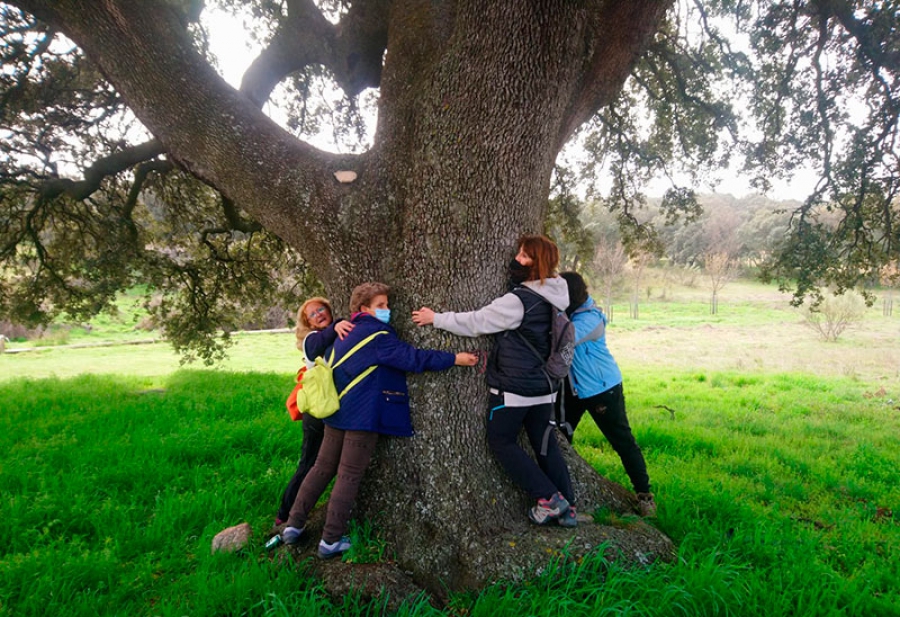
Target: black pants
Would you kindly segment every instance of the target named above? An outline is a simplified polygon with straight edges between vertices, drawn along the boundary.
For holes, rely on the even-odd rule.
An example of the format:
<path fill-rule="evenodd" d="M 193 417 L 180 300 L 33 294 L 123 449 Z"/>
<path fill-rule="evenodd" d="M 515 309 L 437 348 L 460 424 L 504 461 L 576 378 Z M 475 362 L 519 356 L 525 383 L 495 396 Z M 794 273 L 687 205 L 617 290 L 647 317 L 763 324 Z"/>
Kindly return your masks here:
<path fill-rule="evenodd" d="M 277 516 L 280 521 L 286 521 L 288 518 L 300 487 L 308 473 L 314 465 L 323 441 L 324 429 L 324 422 L 305 413 L 302 420 L 303 436 L 300 459 L 296 471 L 287 486 L 283 494 Z"/>
<path fill-rule="evenodd" d="M 553 407 L 550 403 L 526 407 L 505 407 L 502 396 L 491 394 L 489 400 L 489 413 L 487 425 L 488 442 L 492 453 L 513 481 L 534 499 L 549 498 L 559 491 L 570 503 L 574 504 L 574 497 L 568 469 L 554 435 L 550 435 L 546 455 L 541 455 L 542 440 L 552 417 Z M 517 442 L 519 431 L 524 428 L 537 462 L 528 455 Z"/>
<path fill-rule="evenodd" d="M 650 483 L 644 457 L 633 435 L 626 415 L 625 400 L 622 383 L 602 393 L 583 399 L 577 398 L 572 392 L 568 380 L 566 380 L 565 397 L 565 421 L 571 425 L 573 433 L 585 412 L 589 412 L 598 427 L 620 458 L 636 493 L 650 493 Z M 573 435 L 563 432 L 571 443 Z"/>

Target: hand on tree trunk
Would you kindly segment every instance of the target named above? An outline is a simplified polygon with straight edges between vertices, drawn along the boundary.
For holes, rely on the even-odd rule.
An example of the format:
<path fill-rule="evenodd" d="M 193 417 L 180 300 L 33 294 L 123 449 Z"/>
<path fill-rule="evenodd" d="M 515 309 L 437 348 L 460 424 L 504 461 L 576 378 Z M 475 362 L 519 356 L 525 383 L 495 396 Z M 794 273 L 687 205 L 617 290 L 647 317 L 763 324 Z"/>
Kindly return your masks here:
<path fill-rule="evenodd" d="M 427 307 L 423 307 L 416 311 L 412 311 L 412 320 L 418 326 L 432 325 L 434 321 L 434 316 L 435 314 L 433 310 Z"/>
<path fill-rule="evenodd" d="M 472 353 L 466 352 L 461 352 L 456 354 L 455 359 L 455 366 L 475 366 L 478 362 L 478 356 Z"/>

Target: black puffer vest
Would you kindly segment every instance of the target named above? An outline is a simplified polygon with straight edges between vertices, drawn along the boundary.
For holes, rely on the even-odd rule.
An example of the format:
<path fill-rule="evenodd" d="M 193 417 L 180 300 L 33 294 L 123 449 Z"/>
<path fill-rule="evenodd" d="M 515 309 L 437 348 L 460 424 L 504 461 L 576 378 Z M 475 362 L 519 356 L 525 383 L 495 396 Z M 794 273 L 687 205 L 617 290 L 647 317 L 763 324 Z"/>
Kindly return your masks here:
<path fill-rule="evenodd" d="M 508 392 L 524 396 L 542 396 L 551 392 L 547 379 L 542 369 L 544 362 L 537 358 L 515 331 L 505 331 L 495 335 L 494 346 L 487 365 L 486 378 L 488 386 L 503 392 Z M 523 320 L 517 331 L 531 343 L 544 359 L 550 351 L 550 336 L 552 309 L 551 304 L 535 293 L 518 286 L 512 291 L 522 302 L 525 310 Z"/>

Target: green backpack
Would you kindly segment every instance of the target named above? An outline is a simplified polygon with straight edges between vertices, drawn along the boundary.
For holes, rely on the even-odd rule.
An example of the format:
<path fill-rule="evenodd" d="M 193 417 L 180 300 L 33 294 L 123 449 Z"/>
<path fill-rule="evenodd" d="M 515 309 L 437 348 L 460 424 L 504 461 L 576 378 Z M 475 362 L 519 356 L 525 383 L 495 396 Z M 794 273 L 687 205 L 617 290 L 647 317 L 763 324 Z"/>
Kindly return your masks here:
<path fill-rule="evenodd" d="M 362 340 L 333 365 L 335 353 L 333 347 L 329 360 L 325 360 L 321 357 L 315 358 L 315 364 L 304 373 L 302 380 L 302 388 L 298 391 L 296 401 L 299 412 L 321 419 L 333 415 L 340 408 L 340 399 L 351 389 L 376 369 L 377 365 L 370 366 L 354 379 L 338 394 L 333 379 L 333 370 L 360 349 L 379 335 L 388 333 L 383 330 L 377 332 Z"/>

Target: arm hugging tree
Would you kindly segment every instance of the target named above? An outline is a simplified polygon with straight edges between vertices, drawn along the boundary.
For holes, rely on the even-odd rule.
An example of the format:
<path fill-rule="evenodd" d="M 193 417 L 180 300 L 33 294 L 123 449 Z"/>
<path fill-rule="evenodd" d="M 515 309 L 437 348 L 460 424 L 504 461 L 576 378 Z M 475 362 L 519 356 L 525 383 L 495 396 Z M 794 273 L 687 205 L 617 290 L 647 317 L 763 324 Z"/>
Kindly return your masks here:
<path fill-rule="evenodd" d="M 172 292 L 161 312 L 172 319 L 171 335 L 184 341 L 214 330 L 238 299 L 273 293 L 275 266 L 310 267 L 340 311 L 355 284 L 380 279 L 395 288 L 398 315 L 424 304 L 455 312 L 483 305 L 500 292 L 509 249 L 521 233 L 540 230 L 556 155 L 576 133 L 609 164 L 608 201 L 627 226 L 639 198 L 637 169 L 669 170 L 674 162 L 719 164 L 737 147 L 751 153 L 761 179 L 806 160 L 817 164 L 823 183 L 796 216 L 790 241 L 772 273 L 797 275 L 798 257 L 816 259 L 815 277 L 840 279 L 866 270 L 869 260 L 896 256 L 895 210 L 898 40 L 896 6 L 835 1 L 779 3 L 702 2 L 673 8 L 673 0 L 546 0 L 489 2 L 393 0 L 246 2 L 264 32 L 265 47 L 236 91 L 223 81 L 205 56 L 197 2 L 114 0 L 19 0 L 0 6 L 4 43 L 0 251 L 6 274 L 0 284 L 0 309 L 20 317 L 41 317 L 63 308 L 81 315 L 99 310 L 122 288 L 141 280 Z M 456 374 L 411 378 L 415 439 L 384 445 L 361 494 L 362 514 L 377 516 L 401 563 L 428 584 L 460 587 L 515 573 L 547 547 L 511 548 L 504 535 L 520 533 L 525 502 L 489 458 L 480 424 L 487 397 L 479 377 Z M 276 124 L 260 110 L 276 85 L 325 73 L 351 98 L 370 86 L 379 88 L 377 125 L 372 146 L 357 154 L 328 154 Z M 584 506 L 631 507 L 623 490 L 601 479 L 570 452 L 577 489 Z M 606 529 L 605 537 L 638 553 L 666 553 L 667 541 L 649 529 L 627 533 Z M 827 196 L 846 214 L 840 227 L 826 234 L 816 225 L 816 205 Z M 865 120 L 842 130 L 841 98 L 865 93 Z M 731 102 L 749 106 L 760 128 L 760 139 L 744 142 Z M 749 37 L 738 52 L 715 25 L 729 14 Z M 695 211 L 691 191 L 679 190 L 664 201 L 672 216 Z M 418 342 L 446 346 L 447 334 L 406 332 Z M 76 50 L 54 41 L 58 32 L 76 43 Z M 338 182 L 338 171 L 354 171 L 353 182 Z M 640 227 L 629 227 L 635 240 L 648 237 Z M 722 86 L 725 77 L 744 87 Z M 850 270 L 839 257 L 855 259 Z"/>

